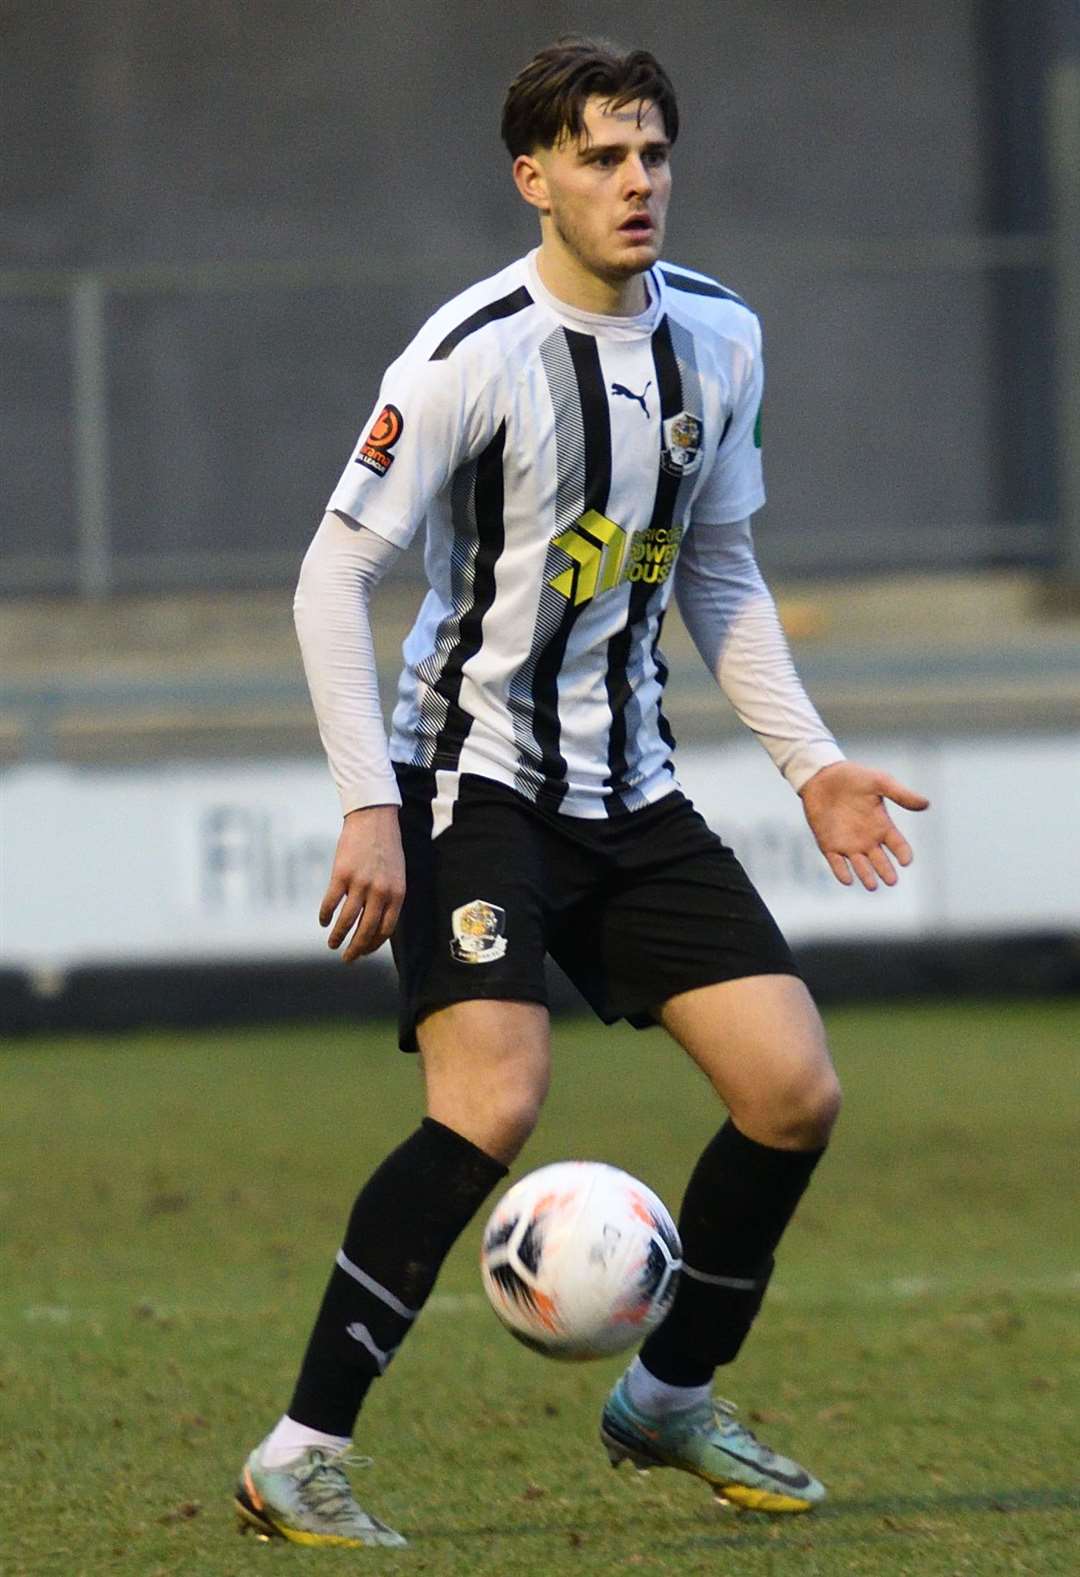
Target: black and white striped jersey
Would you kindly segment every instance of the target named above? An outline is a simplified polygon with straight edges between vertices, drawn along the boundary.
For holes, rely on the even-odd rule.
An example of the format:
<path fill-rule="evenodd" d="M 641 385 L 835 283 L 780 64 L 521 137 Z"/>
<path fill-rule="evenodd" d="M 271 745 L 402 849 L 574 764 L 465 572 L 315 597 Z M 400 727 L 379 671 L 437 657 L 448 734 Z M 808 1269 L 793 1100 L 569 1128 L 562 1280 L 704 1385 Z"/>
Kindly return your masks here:
<path fill-rule="evenodd" d="M 704 276 L 664 263 L 646 274 L 651 304 L 636 318 L 603 317 L 569 308 L 544 289 L 532 253 L 439 309 L 384 375 L 377 409 L 327 506 L 402 547 L 426 518 L 426 567 L 430 588 L 407 640 L 390 746 L 392 759 L 448 774 L 439 789 L 452 803 L 461 772 L 489 777 L 556 811 L 592 818 L 644 806 L 674 786 L 673 738 L 660 707 L 667 671 L 658 643 L 681 544 L 688 531 L 712 531 L 748 516 L 763 503 L 759 416 L 762 382 L 759 324 L 742 300 Z"/>

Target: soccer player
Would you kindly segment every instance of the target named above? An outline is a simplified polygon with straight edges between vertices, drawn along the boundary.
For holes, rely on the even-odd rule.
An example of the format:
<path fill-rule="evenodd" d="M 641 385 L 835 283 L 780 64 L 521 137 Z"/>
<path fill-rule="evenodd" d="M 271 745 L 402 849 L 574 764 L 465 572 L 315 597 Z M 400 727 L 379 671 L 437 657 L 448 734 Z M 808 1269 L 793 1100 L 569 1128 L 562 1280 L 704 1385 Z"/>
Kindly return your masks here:
<path fill-rule="evenodd" d="M 778 1243 L 824 1150 L 841 1099 L 819 1018 L 781 933 L 739 864 L 680 792 L 662 702 L 667 671 L 658 641 L 672 591 L 705 663 L 788 781 L 837 880 L 892 885 L 912 855 L 883 802 L 921 810 L 928 802 L 884 773 L 847 761 L 802 690 L 753 551 L 750 517 L 763 501 L 760 441 L 762 366 L 759 322 L 739 297 L 703 275 L 660 261 L 679 113 L 670 81 L 653 56 L 570 38 L 541 51 L 509 86 L 502 126 L 518 193 L 539 215 L 540 247 L 439 309 L 385 374 L 378 403 L 305 558 L 294 605 L 309 686 L 345 818 L 319 920 L 350 962 L 391 938 L 400 978 L 400 1046 L 421 1056 L 428 1113 L 375 1170 L 355 1201 L 286 1414 L 248 1458 L 236 1498 L 243 1524 L 305 1544 L 400 1545 L 403 1539 L 357 1505 L 343 1468 L 362 1400 L 405 1340 L 454 1241 L 507 1171 L 535 1126 L 550 1075 L 543 955 L 555 957 L 602 1020 L 661 1026 L 706 1074 L 728 1115 L 691 1172 L 679 1218 L 685 1265 L 674 1307 L 606 1399 L 599 1430 L 611 1460 L 684 1469 L 736 1504 L 773 1513 L 808 1510 L 825 1492 L 806 1470 L 760 1443 L 710 1391 L 715 1368 L 734 1360 L 762 1301 Z M 370 593 L 425 520 L 428 591 L 408 640 L 389 747 L 382 727 L 368 612 Z"/>

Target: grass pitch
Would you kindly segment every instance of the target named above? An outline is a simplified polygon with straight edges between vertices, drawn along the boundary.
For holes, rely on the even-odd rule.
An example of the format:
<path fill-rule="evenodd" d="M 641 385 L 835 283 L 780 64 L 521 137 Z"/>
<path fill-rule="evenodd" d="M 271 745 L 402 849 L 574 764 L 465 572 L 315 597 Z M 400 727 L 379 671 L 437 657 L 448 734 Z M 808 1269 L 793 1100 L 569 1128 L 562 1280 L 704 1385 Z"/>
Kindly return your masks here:
<path fill-rule="evenodd" d="M 236 1538 L 228 1501 L 241 1459 L 282 1409 L 354 1188 L 393 1140 L 416 1122 L 418 1073 L 383 1026 L 26 1041 L 0 1054 L 0 1570 L 6 1573 L 243 1574 L 313 1569 L 560 1577 L 564 1573 L 916 1574 L 1073 1573 L 1080 1569 L 1078 1459 L 1080 1262 L 1075 1142 L 1080 1003 L 1053 1004 L 921 1006 L 832 1012 L 828 1023 L 848 1102 L 832 1149 L 786 1241 L 765 1312 L 744 1355 L 723 1381 L 766 1440 L 806 1461 L 832 1491 L 821 1513 L 779 1522 L 717 1509 L 704 1486 L 675 1473 L 613 1474 L 596 1440 L 597 1408 L 620 1362 L 563 1368 L 524 1351 L 499 1328 L 478 1290 L 476 1225 L 454 1252 L 430 1306 L 363 1416 L 357 1442 L 377 1460 L 357 1485 L 360 1499 L 412 1540 L 408 1551 L 308 1551 Z M 703 1081 L 664 1037 L 567 1021 L 556 1026 L 556 1082 L 544 1122 L 515 1173 L 572 1155 L 608 1160 L 639 1174 L 676 1208 L 684 1175 L 720 1117 Z"/>

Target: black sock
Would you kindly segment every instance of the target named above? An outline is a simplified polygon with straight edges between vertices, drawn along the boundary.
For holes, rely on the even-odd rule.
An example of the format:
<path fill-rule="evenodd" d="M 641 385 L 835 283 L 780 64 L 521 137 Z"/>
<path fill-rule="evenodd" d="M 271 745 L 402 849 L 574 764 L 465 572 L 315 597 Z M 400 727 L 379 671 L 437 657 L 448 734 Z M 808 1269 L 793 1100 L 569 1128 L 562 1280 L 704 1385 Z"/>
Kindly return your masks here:
<path fill-rule="evenodd" d="M 678 1221 L 685 1263 L 673 1307 L 661 1327 L 648 1338 L 641 1349 L 642 1362 L 655 1377 L 670 1384 L 688 1386 L 708 1383 L 716 1366 L 734 1360 L 761 1305 L 772 1268 L 774 1252 L 824 1150 L 796 1151 L 768 1147 L 746 1137 L 729 1120 L 705 1149 L 691 1177 Z"/>
<path fill-rule="evenodd" d="M 293 1420 L 330 1434 L 349 1436 L 370 1383 L 385 1370 L 430 1292 L 447 1253 L 493 1187 L 507 1174 L 507 1168 L 451 1129 L 427 1117 L 418 1129 L 380 1165 L 358 1196 L 310 1338 L 288 1414 Z"/>

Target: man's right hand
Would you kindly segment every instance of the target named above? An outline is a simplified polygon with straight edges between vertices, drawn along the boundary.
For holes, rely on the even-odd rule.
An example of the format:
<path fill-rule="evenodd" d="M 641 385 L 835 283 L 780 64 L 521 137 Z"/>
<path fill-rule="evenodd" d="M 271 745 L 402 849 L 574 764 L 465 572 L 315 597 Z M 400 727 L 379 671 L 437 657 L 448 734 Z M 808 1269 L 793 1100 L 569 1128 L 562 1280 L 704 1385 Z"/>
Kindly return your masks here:
<path fill-rule="evenodd" d="M 375 951 L 394 931 L 405 896 L 405 866 L 395 805 L 379 805 L 356 810 L 346 815 L 336 850 L 330 881 L 318 915 L 323 928 L 333 924 L 327 943 L 335 951 L 350 937 L 341 956 L 346 963 Z"/>

